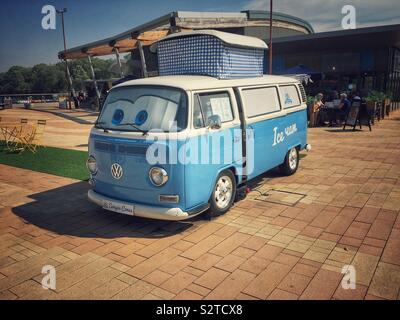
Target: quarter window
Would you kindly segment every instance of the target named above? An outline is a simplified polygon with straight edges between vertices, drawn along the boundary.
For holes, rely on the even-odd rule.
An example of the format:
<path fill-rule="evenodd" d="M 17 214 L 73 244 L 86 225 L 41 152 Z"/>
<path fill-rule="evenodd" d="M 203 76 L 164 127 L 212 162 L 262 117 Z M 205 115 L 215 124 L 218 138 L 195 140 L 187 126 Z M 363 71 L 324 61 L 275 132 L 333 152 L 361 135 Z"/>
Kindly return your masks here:
<path fill-rule="evenodd" d="M 277 89 L 276 87 L 264 87 L 262 88 L 258 88 L 246 89 L 242 90 L 242 96 L 244 104 L 246 111 L 247 117 L 250 118 L 270 113 L 275 112 L 280 110 L 280 106 Z"/>
<path fill-rule="evenodd" d="M 297 88 L 293 85 L 287 85 L 285 86 L 280 86 L 280 90 L 282 95 L 282 101 L 284 108 L 285 109 L 301 105 L 300 98 Z"/>
<path fill-rule="evenodd" d="M 208 120 L 210 116 L 215 115 L 219 115 L 221 119 L 221 122 L 228 122 L 233 120 L 233 115 L 231 103 L 229 95 L 226 91 L 221 93 L 194 94 L 193 113 L 193 124 L 195 128 L 200 128 L 204 127 L 208 124 Z"/>

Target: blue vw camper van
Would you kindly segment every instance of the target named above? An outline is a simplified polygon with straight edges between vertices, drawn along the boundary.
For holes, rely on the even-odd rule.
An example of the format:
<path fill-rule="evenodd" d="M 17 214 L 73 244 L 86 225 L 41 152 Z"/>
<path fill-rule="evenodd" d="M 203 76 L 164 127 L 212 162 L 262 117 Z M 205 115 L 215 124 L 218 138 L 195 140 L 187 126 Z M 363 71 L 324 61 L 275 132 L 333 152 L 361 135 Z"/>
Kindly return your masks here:
<path fill-rule="evenodd" d="M 169 75 L 129 81 L 112 88 L 89 138 L 89 155 L 87 166 L 91 176 L 88 196 L 90 200 L 107 210 L 130 215 L 165 220 L 184 220 L 208 210 L 214 216 L 226 213 L 235 201 L 236 193 L 245 188 L 248 181 L 275 167 L 279 166 L 283 175 L 295 174 L 299 164 L 299 151 L 307 147 L 307 120 L 305 92 L 301 84 L 294 78 L 275 76 L 235 77 L 220 79 L 214 76 L 194 75 Z"/>

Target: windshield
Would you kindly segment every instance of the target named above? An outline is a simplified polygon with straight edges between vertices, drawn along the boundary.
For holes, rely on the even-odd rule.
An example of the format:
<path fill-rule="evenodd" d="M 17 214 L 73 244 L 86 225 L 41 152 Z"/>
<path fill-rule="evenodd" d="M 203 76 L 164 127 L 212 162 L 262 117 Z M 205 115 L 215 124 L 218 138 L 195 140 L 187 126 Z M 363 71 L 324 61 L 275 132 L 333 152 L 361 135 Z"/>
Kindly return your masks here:
<path fill-rule="evenodd" d="M 187 127 L 187 98 L 184 91 L 175 88 L 152 86 L 127 86 L 111 90 L 107 98 L 100 116 L 97 122 L 97 127 L 104 129 L 115 130 L 145 132 L 152 130 L 157 130 L 165 132 L 181 131 Z"/>

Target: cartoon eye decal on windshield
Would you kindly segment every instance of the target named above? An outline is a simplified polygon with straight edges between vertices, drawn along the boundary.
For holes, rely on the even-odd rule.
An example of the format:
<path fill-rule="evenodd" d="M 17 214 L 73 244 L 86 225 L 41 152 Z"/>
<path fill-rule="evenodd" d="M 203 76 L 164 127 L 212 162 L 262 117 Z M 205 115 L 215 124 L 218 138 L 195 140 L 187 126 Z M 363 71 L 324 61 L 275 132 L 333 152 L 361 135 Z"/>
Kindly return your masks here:
<path fill-rule="evenodd" d="M 136 116 L 135 120 L 135 124 L 137 125 L 141 125 L 145 123 L 148 117 L 148 114 L 146 110 L 141 110 Z"/>
<path fill-rule="evenodd" d="M 123 110 L 119 109 L 116 109 L 113 115 L 112 121 L 112 125 L 113 124 L 115 125 L 120 124 L 124 117 L 124 114 Z"/>

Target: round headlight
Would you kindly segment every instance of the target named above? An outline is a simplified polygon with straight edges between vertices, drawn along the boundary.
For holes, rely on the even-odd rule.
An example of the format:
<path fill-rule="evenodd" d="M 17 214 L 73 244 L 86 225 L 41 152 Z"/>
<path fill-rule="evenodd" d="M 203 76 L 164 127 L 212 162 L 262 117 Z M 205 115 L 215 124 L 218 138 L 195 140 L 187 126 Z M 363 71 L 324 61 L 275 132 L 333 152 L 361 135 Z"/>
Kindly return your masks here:
<path fill-rule="evenodd" d="M 97 173 L 97 164 L 96 159 L 92 156 L 91 156 L 87 159 L 86 164 L 87 168 L 92 175 L 93 173 L 93 175 Z"/>
<path fill-rule="evenodd" d="M 152 184 L 158 187 L 159 187 L 165 184 L 168 180 L 168 175 L 166 171 L 162 168 L 156 167 L 154 167 L 150 169 L 149 174 L 150 182 L 151 180 Z"/>

